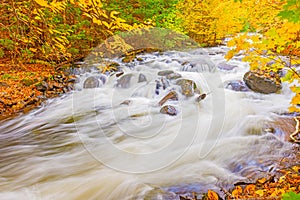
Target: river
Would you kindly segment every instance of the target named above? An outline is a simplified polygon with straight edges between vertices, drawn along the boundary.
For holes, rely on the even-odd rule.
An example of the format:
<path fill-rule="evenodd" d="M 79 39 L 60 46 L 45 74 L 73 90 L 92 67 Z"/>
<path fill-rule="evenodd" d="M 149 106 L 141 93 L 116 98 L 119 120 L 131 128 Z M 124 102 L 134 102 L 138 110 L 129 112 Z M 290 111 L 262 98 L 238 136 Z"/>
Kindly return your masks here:
<path fill-rule="evenodd" d="M 113 60 L 120 63 L 125 74 L 131 74 L 131 78 L 123 87 L 118 84 L 116 75 L 109 76 L 101 75 L 103 82 L 99 88 L 83 88 L 84 79 L 93 76 L 100 76 L 99 72 L 90 68 L 80 75 L 75 91 L 61 97 L 49 100 L 39 108 L 14 118 L 0 121 L 0 199 L 43 199 L 73 199 L 178 199 L 178 195 L 205 192 L 208 188 L 219 191 L 221 187 L 225 188 L 238 181 L 246 181 L 259 175 L 258 172 L 276 170 L 276 165 L 273 161 L 283 156 L 291 147 L 288 142 L 284 142 L 280 136 L 263 131 L 264 124 L 287 111 L 292 94 L 284 83 L 280 94 L 260 94 L 249 91 L 235 91 L 226 87 L 227 81 L 240 80 L 249 68 L 248 64 L 241 61 L 241 56 L 236 56 L 228 64 L 237 66 L 229 70 L 216 67 L 220 63 L 225 62 L 224 55 L 228 49 L 220 47 L 197 49 L 186 52 L 173 51 L 140 55 L 140 61 L 124 64 L 118 59 Z M 206 93 L 207 97 L 199 102 L 195 101 L 196 96 L 186 97 L 180 93 L 180 89 L 172 80 L 164 85 L 165 79 L 157 75 L 158 71 L 172 70 L 186 79 L 193 80 L 202 93 Z M 171 90 L 178 91 L 178 101 L 170 101 L 166 102 L 177 109 L 177 115 L 171 116 L 160 113 L 159 101 Z M 146 77 L 146 81 L 138 81 L 140 74 Z M 159 80 L 163 86 L 158 87 Z"/>

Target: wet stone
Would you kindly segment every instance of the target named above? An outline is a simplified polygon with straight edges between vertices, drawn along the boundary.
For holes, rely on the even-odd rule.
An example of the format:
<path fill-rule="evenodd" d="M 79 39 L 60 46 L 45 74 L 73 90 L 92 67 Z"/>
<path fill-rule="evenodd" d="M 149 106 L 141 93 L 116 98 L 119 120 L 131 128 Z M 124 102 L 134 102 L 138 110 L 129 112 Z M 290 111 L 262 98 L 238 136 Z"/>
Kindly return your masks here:
<path fill-rule="evenodd" d="M 98 78 L 96 77 L 88 77 L 84 82 L 83 88 L 95 88 L 99 87 L 100 83 Z"/>
<path fill-rule="evenodd" d="M 197 102 L 199 102 L 205 99 L 207 95 L 208 94 L 202 93 L 204 94 L 200 94 L 195 100 Z"/>
<path fill-rule="evenodd" d="M 140 61 L 143 61 L 143 58 L 139 57 L 135 60 L 142 62 Z"/>
<path fill-rule="evenodd" d="M 239 80 L 232 80 L 228 82 L 227 82 L 225 86 L 226 89 L 230 89 L 230 90 L 243 92 L 250 91 L 249 89 L 244 82 L 245 81 Z"/>
<path fill-rule="evenodd" d="M 181 88 L 181 93 L 187 97 L 190 97 L 194 95 L 194 90 L 196 89 L 196 85 L 194 81 L 186 79 L 181 79 L 176 82 L 176 85 L 179 85 Z"/>
<path fill-rule="evenodd" d="M 157 80 L 156 81 L 156 85 L 155 92 L 158 96 L 159 92 L 159 91 L 162 86 L 161 82 Z"/>
<path fill-rule="evenodd" d="M 66 81 L 69 83 L 78 83 L 79 82 L 79 78 L 73 77 L 70 78 Z"/>
<path fill-rule="evenodd" d="M 221 62 L 223 63 L 219 63 L 217 66 L 218 69 L 226 71 L 230 71 L 233 70 L 233 69 L 238 67 L 239 66 L 229 64 L 225 62 Z"/>
<path fill-rule="evenodd" d="M 116 77 L 119 77 L 123 75 L 124 73 L 125 72 L 121 71 L 116 73 Z"/>
<path fill-rule="evenodd" d="M 166 76 L 175 72 L 172 70 L 165 70 L 163 71 L 159 71 L 158 74 L 160 76 Z"/>
<path fill-rule="evenodd" d="M 166 102 L 169 100 L 172 100 L 177 101 L 178 99 L 178 95 L 176 91 L 172 91 L 168 93 L 165 97 L 160 100 L 159 105 L 161 106 Z"/>
<path fill-rule="evenodd" d="M 170 80 L 178 79 L 182 77 L 181 74 L 177 73 L 172 73 L 170 74 L 169 74 L 165 77 Z"/>
<path fill-rule="evenodd" d="M 130 86 L 130 81 L 133 76 L 132 74 L 124 74 L 126 75 L 122 75 L 117 81 L 117 87 L 124 88 L 129 88 Z"/>
<path fill-rule="evenodd" d="M 142 82 L 146 82 L 147 80 L 146 76 L 144 74 L 140 73 L 138 79 L 138 83 Z"/>
<path fill-rule="evenodd" d="M 274 73 L 275 74 L 266 73 L 258 71 L 259 72 L 253 71 L 248 71 L 244 76 L 244 78 L 243 79 L 246 84 L 252 91 L 265 94 L 275 93 L 279 91 L 282 88 L 281 85 L 280 77 Z"/>
<path fill-rule="evenodd" d="M 168 80 L 169 79 L 167 79 L 163 77 L 162 79 L 161 77 L 161 81 L 163 89 L 164 90 L 170 86 L 170 84 Z"/>
<path fill-rule="evenodd" d="M 173 116 L 177 115 L 178 112 L 177 111 L 175 107 L 170 105 L 166 105 L 164 106 L 160 109 L 160 113 L 169 115 Z"/>
<path fill-rule="evenodd" d="M 133 102 L 130 100 L 124 100 L 124 101 L 119 104 L 121 105 L 129 105 Z"/>
<path fill-rule="evenodd" d="M 198 61 L 190 62 L 185 62 L 181 64 L 183 66 L 179 69 L 182 71 L 195 72 L 215 72 L 216 67 L 215 66 L 213 62 L 207 59 L 199 59 Z"/>

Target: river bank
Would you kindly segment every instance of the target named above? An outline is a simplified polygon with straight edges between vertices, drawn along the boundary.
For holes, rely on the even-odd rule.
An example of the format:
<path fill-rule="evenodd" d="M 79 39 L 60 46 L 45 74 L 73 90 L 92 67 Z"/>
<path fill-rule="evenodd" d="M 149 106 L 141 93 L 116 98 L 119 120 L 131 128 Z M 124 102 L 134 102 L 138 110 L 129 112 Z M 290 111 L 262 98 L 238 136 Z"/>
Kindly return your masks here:
<path fill-rule="evenodd" d="M 73 89 L 73 85 L 75 81 L 75 77 L 69 73 L 63 70 L 57 70 L 52 66 L 44 64 L 15 64 L 9 61 L 3 59 L 1 60 L 0 71 L 0 119 L 15 116 L 22 113 L 26 113 L 31 110 L 41 105 L 47 99 L 56 97 L 69 92 Z"/>

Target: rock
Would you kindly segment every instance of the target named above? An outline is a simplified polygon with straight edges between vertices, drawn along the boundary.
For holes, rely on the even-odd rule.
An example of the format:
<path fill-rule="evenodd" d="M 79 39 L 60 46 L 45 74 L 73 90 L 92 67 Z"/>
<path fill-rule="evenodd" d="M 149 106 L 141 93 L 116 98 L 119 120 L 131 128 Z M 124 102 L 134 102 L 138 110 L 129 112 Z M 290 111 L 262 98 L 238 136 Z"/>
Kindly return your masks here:
<path fill-rule="evenodd" d="M 105 84 L 107 80 L 107 76 L 106 76 L 102 74 L 99 76 L 98 75 L 98 79 L 102 82 L 100 83 Z"/>
<path fill-rule="evenodd" d="M 113 68 L 117 70 L 120 65 L 120 64 L 116 62 L 112 62 L 108 64 L 109 69 L 110 68 Z M 115 71 L 115 70 L 114 69 L 114 71 Z"/>
<path fill-rule="evenodd" d="M 119 104 L 121 105 L 129 105 L 133 102 L 130 100 L 124 100 L 124 101 Z"/>
<path fill-rule="evenodd" d="M 84 82 L 83 88 L 95 88 L 99 87 L 100 83 L 99 79 L 97 77 L 93 76 L 92 77 L 88 77 Z"/>
<path fill-rule="evenodd" d="M 36 85 L 36 89 L 39 91 L 44 92 L 47 90 L 48 90 L 49 86 L 47 82 L 43 81 L 41 82 L 43 83 Z"/>
<path fill-rule="evenodd" d="M 204 94 L 200 94 L 195 100 L 197 102 L 199 102 L 206 98 L 207 94 L 203 93 Z"/>
<path fill-rule="evenodd" d="M 196 85 L 194 81 L 186 79 L 181 79 L 176 82 L 176 85 L 179 85 L 181 88 L 181 93 L 187 97 L 190 97 L 194 95 L 194 90 L 196 89 Z"/>
<path fill-rule="evenodd" d="M 125 57 L 122 59 L 122 62 L 126 63 L 130 63 L 130 62 L 134 61 L 134 60 L 136 57 L 136 55 L 129 55 Z"/>
<path fill-rule="evenodd" d="M 171 100 L 178 100 L 178 93 L 177 95 L 176 91 L 172 91 L 168 93 L 165 97 L 160 100 L 159 105 L 162 106 L 166 101 Z"/>
<path fill-rule="evenodd" d="M 156 85 L 155 92 L 158 96 L 159 95 L 159 91 L 162 85 L 160 81 L 156 80 L 155 79 Z"/>
<path fill-rule="evenodd" d="M 138 56 L 136 60 L 142 62 L 140 61 L 144 61 L 143 58 L 139 57 Z"/>
<path fill-rule="evenodd" d="M 122 75 L 117 81 L 117 87 L 124 88 L 129 88 L 130 86 L 130 81 L 133 76 L 133 74 L 124 74 L 126 75 Z"/>
<path fill-rule="evenodd" d="M 290 134 L 292 134 L 295 130 L 296 122 L 294 118 L 295 117 L 285 116 L 282 116 L 278 117 L 271 122 L 267 122 L 264 124 L 263 131 L 266 132 L 272 133 L 279 137 L 280 138 L 286 141 L 289 141 L 290 139 Z"/>
<path fill-rule="evenodd" d="M 233 70 L 233 69 L 238 67 L 239 66 L 229 64 L 225 62 L 221 62 L 223 63 L 219 63 L 217 66 L 218 69 L 226 71 L 230 71 Z"/>
<path fill-rule="evenodd" d="M 250 91 L 249 89 L 244 82 L 245 81 L 239 80 L 232 80 L 226 83 L 224 84 L 226 84 L 225 88 L 228 89 L 235 91 L 239 91 L 243 92 Z"/>
<path fill-rule="evenodd" d="M 163 89 L 164 90 L 170 86 L 169 80 L 164 77 L 162 77 L 161 80 L 162 85 Z"/>
<path fill-rule="evenodd" d="M 170 80 L 178 79 L 182 77 L 181 74 L 177 73 L 172 73 L 170 74 L 169 74 L 165 77 Z"/>
<path fill-rule="evenodd" d="M 175 72 L 171 70 L 165 70 L 163 71 L 159 71 L 158 74 L 160 76 L 166 76 L 171 74 Z"/>
<path fill-rule="evenodd" d="M 138 79 L 138 83 L 143 82 L 147 82 L 147 79 L 145 75 L 141 73 L 140 72 Z"/>
<path fill-rule="evenodd" d="M 282 87 L 281 86 L 281 82 L 279 76 L 273 74 L 265 73 L 261 71 L 248 71 L 244 76 L 243 80 L 249 88 L 255 92 L 266 94 L 275 93 L 279 91 Z"/>
<path fill-rule="evenodd" d="M 155 80 L 156 84 L 155 94 L 156 92 L 157 96 L 159 94 L 159 90 L 162 88 L 164 90 L 170 86 L 169 80 L 164 77 L 161 77 L 160 80 Z"/>
<path fill-rule="evenodd" d="M 125 73 L 122 71 L 116 73 L 116 77 L 119 77 Z"/>
<path fill-rule="evenodd" d="M 68 77 L 70 78 L 66 81 L 69 83 L 78 83 L 79 82 L 79 78 L 73 77 Z"/>
<path fill-rule="evenodd" d="M 166 105 L 164 106 L 160 109 L 160 113 L 165 114 L 171 115 L 172 116 L 177 115 L 177 111 L 175 107 L 170 105 Z"/>
<path fill-rule="evenodd" d="M 180 69 L 181 71 L 196 72 L 215 72 L 216 68 L 213 62 L 208 59 L 203 57 L 196 61 L 188 62 L 186 62 L 182 63 L 182 67 Z"/>

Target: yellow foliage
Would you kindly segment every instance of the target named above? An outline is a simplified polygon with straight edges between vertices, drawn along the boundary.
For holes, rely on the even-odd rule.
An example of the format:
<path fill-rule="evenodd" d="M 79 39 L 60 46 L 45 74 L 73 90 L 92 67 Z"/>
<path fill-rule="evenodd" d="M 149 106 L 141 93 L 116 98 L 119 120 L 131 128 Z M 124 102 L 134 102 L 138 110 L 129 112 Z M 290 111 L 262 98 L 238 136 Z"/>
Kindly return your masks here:
<path fill-rule="evenodd" d="M 61 29 L 62 23 L 69 28 L 71 24 L 66 19 L 72 19 L 72 13 L 66 16 L 66 12 L 67 6 L 78 9 L 80 9 L 82 18 L 79 20 L 87 20 L 91 23 L 86 31 L 88 33 L 94 31 L 93 39 L 98 41 L 104 40 L 113 35 L 117 31 L 124 31 L 133 30 L 137 28 L 143 28 L 147 25 L 129 25 L 122 19 L 118 17 L 119 13 L 115 11 L 108 12 L 103 9 L 103 5 L 101 0 L 59 0 L 61 1 L 53 0 L 34 0 L 32 6 L 26 6 L 25 4 L 21 3 L 17 9 L 18 12 L 16 12 L 21 20 L 27 24 L 28 33 L 20 36 L 23 44 L 28 45 L 31 51 L 37 54 L 41 52 L 40 58 L 48 60 L 54 60 L 67 59 L 71 57 L 71 55 L 68 51 L 71 45 L 69 37 L 75 33 L 71 28 L 67 29 L 65 28 Z M 57 22 L 56 16 L 61 16 L 65 22 Z M 117 44 L 120 45 L 126 46 L 123 41 Z M 52 14 L 49 14 L 49 10 Z M 76 21 L 72 22 L 76 24 Z M 56 22 L 52 22 L 56 20 Z"/>
<path fill-rule="evenodd" d="M 296 81 L 297 86 L 290 88 L 296 93 L 291 102 L 291 106 L 289 110 L 292 112 L 299 112 L 300 110 L 298 106 L 300 103 L 300 92 L 295 90 L 300 84 L 300 77 L 294 68 L 293 65 L 300 63 L 300 23 L 296 23 L 281 19 L 277 17 L 283 6 L 286 2 L 285 0 L 263 0 L 257 1 L 247 0 L 243 0 L 243 3 L 248 7 L 248 11 L 245 12 L 248 22 L 255 28 L 256 32 L 255 34 L 237 34 L 226 44 L 232 49 L 226 54 L 226 59 L 231 59 L 236 54 L 242 51 L 245 56 L 243 60 L 250 63 L 251 70 L 261 69 L 264 70 L 271 70 L 275 72 L 278 72 L 285 68 L 289 70 L 285 77 L 282 78 L 283 81 L 287 81 L 290 83 Z"/>

